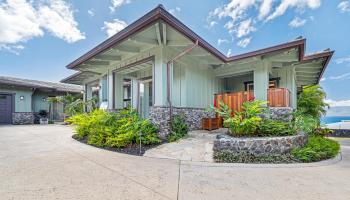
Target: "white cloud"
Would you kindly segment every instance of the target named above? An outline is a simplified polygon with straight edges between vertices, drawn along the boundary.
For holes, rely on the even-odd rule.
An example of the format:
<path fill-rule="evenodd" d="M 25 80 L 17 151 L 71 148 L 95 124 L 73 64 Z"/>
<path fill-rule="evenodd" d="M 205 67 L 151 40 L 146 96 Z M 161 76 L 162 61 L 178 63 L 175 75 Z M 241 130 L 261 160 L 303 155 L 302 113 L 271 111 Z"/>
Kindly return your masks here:
<path fill-rule="evenodd" d="M 18 43 L 23 43 L 33 38 L 45 36 L 45 31 L 49 31 L 53 35 L 70 43 L 83 39 L 85 39 L 84 33 L 81 33 L 78 28 L 78 24 L 74 18 L 71 6 L 62 0 L 52 0 L 44 1 L 34 4 L 34 1 L 16 0 L 7 0 L 0 4 L 0 49 L 9 51 L 14 53 L 24 48 L 24 46 Z"/>
<path fill-rule="evenodd" d="M 337 64 L 350 63 L 350 55 L 348 56 L 336 59 L 336 62 Z"/>
<path fill-rule="evenodd" d="M 241 22 L 238 27 L 236 31 L 236 35 L 239 39 L 240 38 L 247 35 L 252 32 L 256 31 L 257 30 L 253 27 L 252 22 L 252 20 L 251 19 L 247 19 L 247 20 Z"/>
<path fill-rule="evenodd" d="M 349 73 L 345 73 L 341 75 L 337 76 L 331 76 L 330 79 L 335 80 L 341 80 L 348 79 L 349 75 L 350 77 L 350 71 Z"/>
<path fill-rule="evenodd" d="M 273 13 L 267 17 L 266 21 L 269 21 L 284 14 L 287 10 L 287 9 L 291 8 L 304 9 L 306 8 L 315 9 L 321 6 L 321 0 L 282 0 L 280 4 L 278 5 Z"/>
<path fill-rule="evenodd" d="M 173 9 L 169 9 L 168 12 L 173 15 L 174 15 L 175 17 L 176 13 L 181 12 L 181 8 L 180 7 L 176 7 Z"/>
<path fill-rule="evenodd" d="M 218 44 L 220 47 L 220 45 L 225 43 L 229 43 L 229 41 L 230 40 L 224 39 L 219 38 L 218 40 Z"/>
<path fill-rule="evenodd" d="M 85 38 L 84 33 L 83 35 L 77 27 L 78 23 L 75 21 L 71 7 L 65 2 L 61 0 L 51 0 L 50 3 L 51 4 L 40 6 L 38 12 L 40 25 L 47 30 L 57 37 L 64 40 L 69 43 L 73 43 L 77 41 Z"/>
<path fill-rule="evenodd" d="M 289 26 L 293 28 L 297 28 L 302 26 L 306 24 L 305 23 L 308 21 L 306 19 L 302 19 L 298 17 L 295 17 L 289 24 Z"/>
<path fill-rule="evenodd" d="M 228 57 L 232 55 L 232 49 L 228 49 L 227 55 Z"/>
<path fill-rule="evenodd" d="M 330 107 L 348 106 L 350 106 L 350 100 L 337 100 L 327 99 L 324 101 L 330 105 Z"/>
<path fill-rule="evenodd" d="M 337 7 L 340 11 L 342 13 L 350 12 L 350 1 L 343 1 L 339 3 Z"/>
<path fill-rule="evenodd" d="M 111 11 L 112 12 L 113 12 L 119 7 L 123 5 L 128 4 L 132 1 L 128 0 L 111 0 L 111 4 L 113 4 L 109 7 Z"/>
<path fill-rule="evenodd" d="M 267 16 L 270 12 L 271 11 L 274 0 L 262 0 L 262 1 L 259 11 L 259 17 L 258 15 L 259 20 L 261 20 Z"/>
<path fill-rule="evenodd" d="M 232 36 L 235 39 L 249 36 L 253 32 L 257 31 L 256 27 L 259 27 L 265 24 L 265 23 L 285 14 L 287 10 L 300 11 L 296 13 L 296 17 L 302 11 L 306 9 L 317 9 L 321 4 L 321 0 L 254 0 L 229 0 L 228 2 L 216 8 L 209 13 L 208 20 L 207 18 L 208 23 L 215 22 L 211 25 L 207 25 L 210 27 L 216 24 L 218 20 L 224 20 L 224 26 Z M 306 23 L 307 19 L 305 23 L 303 18 L 298 21 L 294 21 L 291 25 L 301 26 L 301 25 Z"/>
<path fill-rule="evenodd" d="M 20 50 L 23 50 L 25 47 L 21 45 L 1 45 L 0 43 L 0 50 L 5 50 L 12 53 L 16 55 L 19 55 Z"/>
<path fill-rule="evenodd" d="M 90 16 L 92 17 L 95 16 L 95 14 L 94 9 L 90 9 L 87 11 L 89 15 Z"/>
<path fill-rule="evenodd" d="M 241 39 L 243 40 L 238 41 L 237 45 L 240 47 L 245 48 L 251 41 L 252 37 L 248 37 L 250 38 Z"/>
<path fill-rule="evenodd" d="M 209 27 L 212 27 L 218 23 L 215 21 L 210 21 L 209 23 Z"/>
<path fill-rule="evenodd" d="M 106 32 L 108 36 L 109 37 L 110 37 L 117 33 L 123 29 L 127 26 L 127 23 L 123 21 L 118 19 L 115 19 L 111 22 L 106 22 L 105 20 L 104 25 L 101 29 L 106 31 Z"/>
<path fill-rule="evenodd" d="M 324 77 L 323 79 L 322 77 L 320 81 L 323 82 L 327 80 L 328 79 Z"/>

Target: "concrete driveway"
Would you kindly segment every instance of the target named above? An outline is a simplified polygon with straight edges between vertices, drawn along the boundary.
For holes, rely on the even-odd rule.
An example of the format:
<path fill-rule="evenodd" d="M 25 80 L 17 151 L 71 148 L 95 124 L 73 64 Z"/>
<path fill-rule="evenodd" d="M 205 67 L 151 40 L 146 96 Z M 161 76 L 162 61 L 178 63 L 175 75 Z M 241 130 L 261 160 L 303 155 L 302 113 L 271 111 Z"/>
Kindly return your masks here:
<path fill-rule="evenodd" d="M 0 126 L 0 199 L 65 199 L 104 199 L 187 199 L 238 199 L 242 200 L 247 199 L 318 199 L 350 199 L 350 149 L 348 140 L 343 140 L 343 159 L 339 162 L 334 161 L 308 165 L 255 165 L 206 163 L 142 157 L 121 154 L 88 146 L 71 139 L 72 130 L 69 126 L 53 125 L 46 126 Z"/>

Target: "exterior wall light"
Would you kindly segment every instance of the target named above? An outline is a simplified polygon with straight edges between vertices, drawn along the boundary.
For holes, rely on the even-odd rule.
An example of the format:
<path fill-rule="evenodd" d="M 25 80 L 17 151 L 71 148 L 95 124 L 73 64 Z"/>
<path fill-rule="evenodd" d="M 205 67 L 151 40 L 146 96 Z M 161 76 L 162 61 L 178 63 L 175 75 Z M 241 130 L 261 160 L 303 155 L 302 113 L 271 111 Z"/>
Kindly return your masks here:
<path fill-rule="evenodd" d="M 24 96 L 20 96 L 19 98 L 20 100 L 24 100 Z"/>

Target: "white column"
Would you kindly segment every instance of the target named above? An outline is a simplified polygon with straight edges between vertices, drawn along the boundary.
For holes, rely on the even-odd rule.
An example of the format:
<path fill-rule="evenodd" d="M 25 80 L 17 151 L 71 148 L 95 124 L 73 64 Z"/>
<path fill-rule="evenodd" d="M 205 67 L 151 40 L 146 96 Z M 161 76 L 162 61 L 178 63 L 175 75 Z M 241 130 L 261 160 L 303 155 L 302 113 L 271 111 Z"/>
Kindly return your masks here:
<path fill-rule="evenodd" d="M 115 109 L 122 109 L 123 107 L 124 91 L 123 92 L 124 76 L 121 74 L 115 73 L 114 77 L 115 79 L 115 86 L 114 84 L 115 90 Z"/>
<path fill-rule="evenodd" d="M 99 107 L 103 101 L 103 79 L 101 79 L 103 78 L 99 79 L 99 91 L 98 93 L 99 97 Z"/>
<path fill-rule="evenodd" d="M 161 51 L 157 53 L 156 58 L 155 56 L 154 71 L 153 73 L 154 77 L 154 92 L 155 96 L 154 103 L 155 106 L 166 106 L 167 104 L 167 72 L 166 57 L 163 51 L 166 48 L 160 48 Z"/>
<path fill-rule="evenodd" d="M 107 95 L 108 99 L 108 109 L 114 109 L 113 97 L 114 91 L 114 86 L 113 84 L 114 80 L 113 73 L 112 71 L 108 71 L 107 78 L 107 79 L 108 97 Z"/>
<path fill-rule="evenodd" d="M 131 99 L 132 103 L 131 104 L 134 109 L 137 109 L 138 97 L 138 83 L 137 79 L 133 78 L 132 80 L 131 78 Z"/>
<path fill-rule="evenodd" d="M 263 62 L 263 65 L 259 66 L 257 66 L 254 70 L 254 95 L 255 99 L 260 100 L 267 100 L 267 92 L 269 85 L 269 66 L 267 62 Z"/>

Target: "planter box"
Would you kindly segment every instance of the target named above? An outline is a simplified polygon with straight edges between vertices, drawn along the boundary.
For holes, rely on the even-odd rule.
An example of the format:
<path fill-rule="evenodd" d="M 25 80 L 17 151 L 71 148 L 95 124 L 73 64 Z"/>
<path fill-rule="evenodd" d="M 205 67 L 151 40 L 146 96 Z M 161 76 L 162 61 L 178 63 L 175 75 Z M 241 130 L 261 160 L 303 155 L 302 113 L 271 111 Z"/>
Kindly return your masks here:
<path fill-rule="evenodd" d="M 48 118 L 40 118 L 40 124 L 48 124 Z"/>
<path fill-rule="evenodd" d="M 203 118 L 202 121 L 202 129 L 212 131 L 210 130 L 214 130 L 220 128 L 222 125 L 222 119 L 218 118 Z"/>

